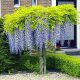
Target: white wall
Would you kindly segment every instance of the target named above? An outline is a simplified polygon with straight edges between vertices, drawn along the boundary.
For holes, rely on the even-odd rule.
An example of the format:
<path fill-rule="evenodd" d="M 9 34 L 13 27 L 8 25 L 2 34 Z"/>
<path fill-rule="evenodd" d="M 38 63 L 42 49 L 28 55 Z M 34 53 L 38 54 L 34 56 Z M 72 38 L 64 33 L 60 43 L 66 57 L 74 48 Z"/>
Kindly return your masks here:
<path fill-rule="evenodd" d="M 51 0 L 51 4 L 52 6 L 56 6 L 56 0 Z"/>
<path fill-rule="evenodd" d="M 80 49 L 80 24 L 77 24 L 77 48 Z M 77 10 L 80 11 L 80 0 L 77 0 Z"/>
<path fill-rule="evenodd" d="M 0 1 L 0 18 L 1 16 L 1 0 Z"/>

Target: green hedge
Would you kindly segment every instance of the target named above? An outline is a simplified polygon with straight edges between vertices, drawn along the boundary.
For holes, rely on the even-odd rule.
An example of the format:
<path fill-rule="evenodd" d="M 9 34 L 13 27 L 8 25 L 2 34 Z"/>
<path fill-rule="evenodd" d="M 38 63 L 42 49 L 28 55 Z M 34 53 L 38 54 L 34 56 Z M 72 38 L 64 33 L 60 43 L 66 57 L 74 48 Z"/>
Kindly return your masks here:
<path fill-rule="evenodd" d="M 51 69 L 52 70 L 56 69 L 60 71 L 68 74 L 74 76 L 80 76 L 80 58 L 74 57 L 69 55 L 63 54 L 55 54 L 49 53 L 51 54 L 47 54 L 47 70 Z M 18 70 L 22 70 L 37 71 L 38 73 L 39 69 L 39 57 L 37 56 L 29 56 L 27 52 L 22 55 L 21 56 L 17 61 L 16 60 L 12 61 L 13 62 L 16 61 L 15 66 L 15 69 Z"/>
<path fill-rule="evenodd" d="M 19 71 L 26 71 L 35 72 L 39 72 L 39 60 L 38 56 L 32 56 L 28 55 L 28 52 L 25 53 L 27 54 L 22 54 L 21 56 L 17 55 L 11 55 L 8 53 L 9 54 L 5 53 L 1 52 L 3 53 L 0 53 L 0 73 L 7 72 L 7 73 L 11 73 Z"/>
<path fill-rule="evenodd" d="M 28 55 L 28 52 L 24 52 L 21 56 L 16 55 L 18 56 L 14 55 L 9 55 L 8 53 L 4 53 L 4 51 L 1 53 L 0 51 L 0 73 L 4 72 L 8 72 L 11 73 L 17 71 L 24 71 L 22 70 L 27 71 L 32 71 L 30 72 L 37 71 L 38 73 L 39 69 L 39 57 L 37 56 L 32 56 Z M 63 54 L 55 54 L 49 53 L 51 54 L 47 54 L 47 70 L 51 69 L 52 70 L 56 69 L 60 71 L 68 74 L 73 76 L 77 76 L 80 77 L 80 58 L 74 57 L 69 55 Z"/>
<path fill-rule="evenodd" d="M 19 58 L 18 67 L 19 70 L 27 70 L 33 72 L 34 71 L 39 72 L 39 57 L 37 56 L 31 56 L 27 54 L 27 51 L 26 54 L 24 54 Z"/>
<path fill-rule="evenodd" d="M 2 18 L 0 18 L 0 73 L 5 71 L 9 68 L 9 64 L 11 64 L 12 63 L 10 59 L 9 58 L 9 47 L 6 40 L 6 35 L 4 34 L 3 27 L 4 19 Z"/>
<path fill-rule="evenodd" d="M 47 62 L 48 69 L 52 68 L 55 69 L 60 70 L 60 71 L 68 74 L 74 76 L 80 76 L 80 58 L 74 57 L 69 55 L 63 54 L 49 54 L 47 58 L 49 58 L 47 60 L 48 64 Z"/>

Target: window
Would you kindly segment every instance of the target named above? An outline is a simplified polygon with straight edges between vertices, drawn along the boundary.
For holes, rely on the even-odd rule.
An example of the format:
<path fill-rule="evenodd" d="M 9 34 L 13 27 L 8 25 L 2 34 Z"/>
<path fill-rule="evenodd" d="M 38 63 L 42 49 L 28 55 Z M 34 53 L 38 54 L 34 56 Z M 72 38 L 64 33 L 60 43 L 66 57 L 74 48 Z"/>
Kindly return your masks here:
<path fill-rule="evenodd" d="M 73 4 L 74 6 L 74 2 L 72 1 L 60 1 L 59 0 L 58 5 L 67 4 Z"/>
<path fill-rule="evenodd" d="M 14 0 L 14 5 L 17 4 L 19 4 L 19 0 Z"/>
<path fill-rule="evenodd" d="M 14 7 L 20 7 L 20 0 L 14 0 Z"/>
<path fill-rule="evenodd" d="M 32 5 L 37 5 L 37 0 L 32 0 Z"/>
<path fill-rule="evenodd" d="M 76 6 L 76 0 L 57 0 L 57 5 L 68 4 L 73 4 L 75 8 Z"/>

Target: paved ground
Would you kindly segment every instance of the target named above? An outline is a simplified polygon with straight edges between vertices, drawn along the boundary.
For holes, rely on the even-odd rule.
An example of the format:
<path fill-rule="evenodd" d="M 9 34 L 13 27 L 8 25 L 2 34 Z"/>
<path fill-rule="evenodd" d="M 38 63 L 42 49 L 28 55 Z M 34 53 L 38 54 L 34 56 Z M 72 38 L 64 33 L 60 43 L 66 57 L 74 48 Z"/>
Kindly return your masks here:
<path fill-rule="evenodd" d="M 47 74 L 43 75 L 39 75 L 31 73 L 21 73 L 10 75 L 0 75 L 0 80 L 80 80 L 80 78 L 78 78 L 72 77 L 66 74 L 59 73 L 55 72 L 50 72 Z"/>

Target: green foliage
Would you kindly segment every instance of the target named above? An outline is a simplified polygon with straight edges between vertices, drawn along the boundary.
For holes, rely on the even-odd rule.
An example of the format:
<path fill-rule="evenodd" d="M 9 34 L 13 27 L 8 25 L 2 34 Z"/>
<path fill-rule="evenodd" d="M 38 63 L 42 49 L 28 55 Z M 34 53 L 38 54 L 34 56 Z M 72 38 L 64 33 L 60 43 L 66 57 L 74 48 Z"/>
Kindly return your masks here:
<path fill-rule="evenodd" d="M 0 26 L 3 26 L 4 20 L 3 18 L 0 18 Z"/>
<path fill-rule="evenodd" d="M 37 56 L 29 55 L 28 52 L 22 52 L 24 53 L 20 56 L 16 55 L 11 55 L 4 53 L 1 54 L 0 52 L 0 73 L 5 72 L 11 73 L 17 71 L 28 71 L 35 72 L 33 71 L 39 72 L 40 65 L 39 62 L 39 56 L 35 55 Z M 47 65 L 46 63 L 47 67 L 47 71 L 48 70 L 52 69 L 50 70 L 56 69 L 60 71 L 68 74 L 74 76 L 79 76 L 80 78 L 80 58 L 74 57 L 69 55 L 63 54 L 56 54 L 51 53 L 47 54 Z"/>
<path fill-rule="evenodd" d="M 50 41 L 46 42 L 49 43 L 47 45 L 47 47 L 48 45 L 47 50 L 51 51 L 55 51 L 55 46 L 52 45 L 54 44 Z"/>
<path fill-rule="evenodd" d="M 7 58 L 9 58 L 8 52 L 9 54 L 9 48 L 6 40 L 6 36 L 5 36 L 3 28 L 4 20 L 3 18 L 0 18 L 0 72 L 6 71 L 6 70 L 9 66 L 10 63 L 11 65 L 11 61 Z"/>
<path fill-rule="evenodd" d="M 9 66 L 10 63 L 11 65 L 11 62 L 9 58 L 9 48 L 7 43 L 6 42 L 5 38 L 4 37 L 0 37 L 0 72 L 6 71 Z"/>
<path fill-rule="evenodd" d="M 25 55 L 22 55 L 20 59 L 20 63 L 19 63 L 21 66 L 22 70 L 28 70 L 33 72 L 34 71 L 39 72 L 39 57 L 37 56 L 31 56 L 27 54 L 23 54 Z M 23 66 L 23 67 L 22 68 L 22 66 Z"/>
<path fill-rule="evenodd" d="M 52 69 L 50 68 L 55 69 L 60 70 L 60 71 L 68 74 L 74 76 L 79 76 L 80 78 L 80 58 L 74 57 L 69 55 L 63 54 L 49 54 L 47 58 L 48 58 L 47 61 L 47 65 L 48 69 Z"/>
<path fill-rule="evenodd" d="M 2 18 L 0 18 L 0 35 L 3 30 L 3 27 L 4 19 Z"/>
<path fill-rule="evenodd" d="M 27 51 L 26 54 L 22 54 L 21 56 L 17 55 L 11 55 L 6 53 L 2 54 L 4 53 L 1 54 L 0 52 L 0 73 L 7 72 L 7 73 L 11 73 L 19 71 L 26 71 L 35 72 L 39 72 L 39 57 L 37 56 L 30 56 Z"/>
<path fill-rule="evenodd" d="M 69 5 L 71 4 L 67 5 L 62 5 L 54 7 L 45 7 L 39 6 L 25 7 L 21 7 L 17 10 L 14 11 L 13 14 L 9 14 L 5 15 L 4 19 L 5 17 L 4 26 L 4 30 L 8 33 L 14 33 L 14 30 L 17 28 L 21 29 L 19 30 L 24 30 L 24 28 L 25 24 L 29 23 L 31 24 L 31 28 L 34 30 L 36 29 L 39 24 L 43 25 L 42 30 L 43 28 L 43 27 L 52 28 L 54 28 L 57 24 L 58 22 L 61 26 L 65 21 L 69 21 L 75 24 L 76 24 L 77 16 L 76 17 L 77 12 L 73 5 Z M 47 20 L 47 22 L 44 21 Z"/>

